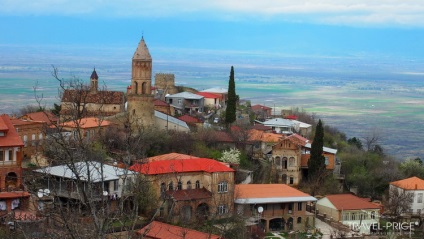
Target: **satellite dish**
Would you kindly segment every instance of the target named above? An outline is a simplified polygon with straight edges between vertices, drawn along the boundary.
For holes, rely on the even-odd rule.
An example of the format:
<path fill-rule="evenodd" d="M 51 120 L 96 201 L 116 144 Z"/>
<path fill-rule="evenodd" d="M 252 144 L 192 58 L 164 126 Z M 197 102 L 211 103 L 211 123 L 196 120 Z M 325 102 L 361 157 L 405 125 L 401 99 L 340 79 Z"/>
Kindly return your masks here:
<path fill-rule="evenodd" d="M 263 207 L 261 206 L 259 207 L 257 208 L 259 209 L 257 209 L 259 213 L 262 213 L 263 211 Z"/>
<path fill-rule="evenodd" d="M 107 191 L 103 191 L 103 196 L 107 196 L 108 194 L 108 192 Z"/>
<path fill-rule="evenodd" d="M 44 192 L 43 189 L 39 189 L 37 193 L 37 195 L 40 199 L 41 198 L 44 196 Z"/>

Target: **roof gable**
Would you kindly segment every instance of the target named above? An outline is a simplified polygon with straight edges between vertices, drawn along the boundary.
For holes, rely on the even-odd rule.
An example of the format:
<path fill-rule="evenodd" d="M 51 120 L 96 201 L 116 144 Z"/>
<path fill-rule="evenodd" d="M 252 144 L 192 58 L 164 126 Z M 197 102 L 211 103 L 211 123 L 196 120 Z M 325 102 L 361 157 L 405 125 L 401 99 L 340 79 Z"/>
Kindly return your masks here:
<path fill-rule="evenodd" d="M 146 236 L 146 237 L 158 239 L 167 239 L 171 238 L 176 239 L 220 239 L 221 237 L 216 235 L 202 232 L 191 229 L 185 228 L 164 223 L 156 221 L 154 221 L 149 224 L 138 231 L 137 230 L 137 234 Z"/>
<path fill-rule="evenodd" d="M 8 115 L 4 114 L 0 116 L 0 131 L 2 134 L 2 136 L 0 136 L 0 147 L 7 147 L 24 146 L 23 142 L 19 136 Z"/>
<path fill-rule="evenodd" d="M 337 210 L 351 210 L 370 209 L 380 209 L 379 205 L 374 204 L 356 196 L 351 194 L 335 194 L 333 195 L 328 195 L 324 198 L 327 198 L 334 206 Z"/>
<path fill-rule="evenodd" d="M 405 179 L 392 182 L 390 184 L 406 190 L 424 190 L 424 180 L 417 177 L 411 177 Z"/>

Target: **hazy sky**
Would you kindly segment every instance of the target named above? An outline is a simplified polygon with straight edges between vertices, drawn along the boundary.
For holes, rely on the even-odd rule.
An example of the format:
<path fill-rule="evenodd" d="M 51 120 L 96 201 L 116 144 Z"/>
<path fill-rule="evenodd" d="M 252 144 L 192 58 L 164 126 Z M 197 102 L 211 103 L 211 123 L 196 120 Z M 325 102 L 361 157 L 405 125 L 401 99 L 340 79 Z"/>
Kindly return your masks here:
<path fill-rule="evenodd" d="M 64 0 L 0 0 L 0 45 L 15 44 L 62 44 L 108 46 L 135 46 L 143 33 L 149 47 L 210 49 L 215 50 L 259 51 L 276 52 L 283 54 L 322 55 L 365 55 L 370 54 L 409 57 L 424 57 L 424 1 L 420 0 L 255 0 L 219 0 L 209 1 L 187 0 Z"/>

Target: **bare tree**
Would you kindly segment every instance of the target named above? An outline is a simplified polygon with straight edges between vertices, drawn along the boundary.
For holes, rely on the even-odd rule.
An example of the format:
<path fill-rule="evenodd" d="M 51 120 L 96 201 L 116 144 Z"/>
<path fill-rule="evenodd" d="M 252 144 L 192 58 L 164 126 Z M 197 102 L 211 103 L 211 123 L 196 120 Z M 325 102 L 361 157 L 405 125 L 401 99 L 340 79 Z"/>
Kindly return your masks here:
<path fill-rule="evenodd" d="M 380 131 L 376 128 L 375 128 L 371 130 L 362 138 L 365 144 L 366 150 L 367 151 L 372 151 L 377 147 L 381 148 L 381 145 L 380 147 L 379 143 L 382 139 L 382 135 Z"/>
<path fill-rule="evenodd" d="M 391 186 L 386 196 L 385 203 L 385 207 L 386 211 L 395 216 L 399 216 L 403 213 L 408 212 L 411 207 L 414 198 L 414 194 L 405 190 L 394 187 Z"/>

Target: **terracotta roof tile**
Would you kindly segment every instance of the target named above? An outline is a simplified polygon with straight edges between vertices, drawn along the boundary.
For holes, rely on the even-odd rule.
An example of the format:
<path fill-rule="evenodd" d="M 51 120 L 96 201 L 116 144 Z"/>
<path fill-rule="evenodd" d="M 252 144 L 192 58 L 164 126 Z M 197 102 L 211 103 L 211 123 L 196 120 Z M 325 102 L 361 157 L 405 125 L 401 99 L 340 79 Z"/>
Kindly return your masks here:
<path fill-rule="evenodd" d="M 2 131 L 5 133 L 4 136 L 0 136 L 0 147 L 4 147 L 23 146 L 23 142 L 16 131 L 8 115 L 4 114 L 0 116 L 0 131 Z"/>
<path fill-rule="evenodd" d="M 207 172 L 211 173 L 216 172 L 234 172 L 234 170 L 226 166 L 220 162 L 212 159 L 202 158 L 190 158 L 186 159 L 179 159 L 167 160 L 155 161 L 147 163 L 141 164 L 135 164 L 130 167 L 130 170 L 136 171 L 141 173 L 150 175 L 161 174 L 175 173 L 194 172 Z"/>
<path fill-rule="evenodd" d="M 278 142 L 282 137 L 282 135 L 280 134 L 263 132 L 263 131 L 253 129 L 249 131 L 249 141 L 253 141 L 268 142 Z"/>
<path fill-rule="evenodd" d="M 164 154 L 147 158 L 146 159 L 142 159 L 142 161 L 151 162 L 165 160 L 185 159 L 192 158 L 198 158 L 198 157 L 190 155 L 177 153 L 173 152 L 172 153 Z"/>
<path fill-rule="evenodd" d="M 284 184 L 239 184 L 235 186 L 235 197 L 244 198 L 270 198 L 291 197 L 311 197 L 307 194 L 288 185 Z"/>
<path fill-rule="evenodd" d="M 82 102 L 87 103 L 110 104 L 124 104 L 124 93 L 119 91 L 103 91 L 91 92 L 88 90 L 83 90 L 79 91 L 75 90 L 65 90 L 63 94 L 62 101 L 63 102 Z"/>
<path fill-rule="evenodd" d="M 406 190 L 424 190 L 424 180 L 417 177 L 411 177 L 409 178 L 397 181 L 391 182 L 390 184 Z"/>
<path fill-rule="evenodd" d="M 138 231 L 137 230 L 137 234 L 142 235 L 149 238 L 160 239 L 216 239 L 220 239 L 221 237 L 216 235 L 202 232 L 191 229 L 176 226 L 156 221 L 154 221 L 149 224 Z"/>
<path fill-rule="evenodd" d="M 251 106 L 251 107 L 253 111 L 264 110 L 272 110 L 272 108 L 262 105 L 259 104 L 255 105 Z"/>
<path fill-rule="evenodd" d="M 44 111 L 46 112 L 37 112 L 29 113 L 19 118 L 28 120 L 46 122 L 48 126 L 58 121 L 58 117 L 49 111 Z"/>
<path fill-rule="evenodd" d="M 212 197 L 212 193 L 206 189 L 204 188 L 201 188 L 197 189 L 190 189 L 182 190 L 166 191 L 167 196 L 169 196 L 178 201 L 198 200 L 203 199 L 211 198 Z"/>
<path fill-rule="evenodd" d="M 368 202 L 364 200 L 363 199 L 351 194 L 336 194 L 332 195 L 328 195 L 324 198 L 326 198 L 339 210 L 349 210 L 370 209 L 380 209 L 380 207 L 379 206 L 374 204 L 375 203 Z"/>
<path fill-rule="evenodd" d="M 178 118 L 179 119 L 187 123 L 201 123 L 201 121 L 197 118 L 187 115 L 183 115 Z"/>
<path fill-rule="evenodd" d="M 112 124 L 110 121 L 104 120 L 99 121 L 99 119 L 95 117 L 90 117 L 86 118 L 83 118 L 78 121 L 80 122 L 71 121 L 65 122 L 60 125 L 60 126 L 64 127 L 68 127 L 73 128 L 79 127 L 83 129 L 90 128 L 101 127 L 108 126 Z"/>
<path fill-rule="evenodd" d="M 219 98 L 217 99 L 222 99 L 222 96 L 217 94 L 206 92 L 197 92 L 196 94 L 203 96 L 205 98 L 209 98 L 214 99 Z"/>

